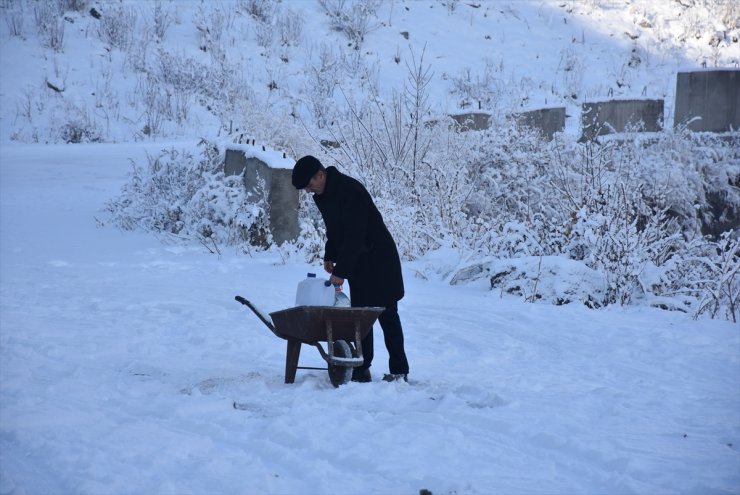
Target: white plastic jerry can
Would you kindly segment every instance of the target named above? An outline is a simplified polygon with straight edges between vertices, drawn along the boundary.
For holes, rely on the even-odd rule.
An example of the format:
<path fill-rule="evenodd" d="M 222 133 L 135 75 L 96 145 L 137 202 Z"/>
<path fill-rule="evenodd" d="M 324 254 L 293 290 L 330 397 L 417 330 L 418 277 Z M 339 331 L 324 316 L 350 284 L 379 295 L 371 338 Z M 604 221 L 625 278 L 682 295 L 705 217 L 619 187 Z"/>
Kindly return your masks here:
<path fill-rule="evenodd" d="M 295 306 L 333 306 L 335 303 L 335 289 L 326 280 L 318 279 L 315 273 L 308 273 L 306 278 L 298 284 Z"/>

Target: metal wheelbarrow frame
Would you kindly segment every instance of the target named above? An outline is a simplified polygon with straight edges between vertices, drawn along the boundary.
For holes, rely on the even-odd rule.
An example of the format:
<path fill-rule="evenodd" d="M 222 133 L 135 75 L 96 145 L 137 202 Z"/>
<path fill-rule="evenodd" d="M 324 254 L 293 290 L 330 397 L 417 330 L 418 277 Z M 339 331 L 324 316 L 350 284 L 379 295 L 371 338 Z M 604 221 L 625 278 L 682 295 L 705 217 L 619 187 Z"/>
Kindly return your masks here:
<path fill-rule="evenodd" d="M 350 380 L 352 369 L 364 363 L 361 341 L 370 331 L 373 325 L 385 308 L 381 307 L 357 307 L 351 308 L 327 306 L 298 306 L 270 313 L 270 320 L 249 301 L 240 296 L 235 296 L 237 301 L 249 307 L 266 326 L 278 337 L 287 341 L 285 373 L 285 384 L 294 383 L 297 369 L 312 369 L 327 370 L 332 384 L 336 387 Z M 304 367 L 298 366 L 302 343 L 311 345 L 317 348 L 321 356 L 327 363 L 328 368 Z M 327 351 L 322 347 L 321 342 L 327 342 Z"/>

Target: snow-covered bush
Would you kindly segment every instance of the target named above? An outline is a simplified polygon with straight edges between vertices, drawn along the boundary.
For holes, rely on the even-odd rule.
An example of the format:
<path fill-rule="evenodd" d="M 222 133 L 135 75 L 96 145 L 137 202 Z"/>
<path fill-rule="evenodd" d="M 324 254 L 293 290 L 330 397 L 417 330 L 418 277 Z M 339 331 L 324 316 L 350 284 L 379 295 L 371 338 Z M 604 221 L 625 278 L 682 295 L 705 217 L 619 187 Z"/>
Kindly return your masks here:
<path fill-rule="evenodd" d="M 136 11 L 131 7 L 119 4 L 109 3 L 103 12 L 99 21 L 97 32 L 100 40 L 112 47 L 125 51 L 129 49 L 133 40 L 136 29 L 138 17 Z"/>
<path fill-rule="evenodd" d="M 476 273 L 476 278 L 485 277 L 490 284 L 490 289 L 499 293 L 516 295 L 529 302 L 541 301 L 557 305 L 562 305 L 577 302 L 592 308 L 602 307 L 607 285 L 604 273 L 590 268 L 579 262 L 558 256 L 529 256 L 517 258 L 489 261 L 477 266 L 467 267 L 457 273 L 456 277 L 463 281 L 466 277 L 466 271 Z M 457 279 L 453 278 L 451 283 L 455 284 Z"/>
<path fill-rule="evenodd" d="M 246 11 L 251 16 L 258 21 L 265 23 L 270 22 L 278 8 L 278 4 L 272 0 L 240 0 L 240 7 Z"/>
<path fill-rule="evenodd" d="M 152 17 L 152 21 L 154 33 L 158 40 L 164 41 L 168 29 L 174 21 L 174 14 L 171 8 L 162 4 L 161 0 L 156 0 L 154 4 L 154 11 Z"/>
<path fill-rule="evenodd" d="M 712 212 L 706 198 L 711 194 L 724 198 L 725 214 L 737 218 L 740 173 L 737 136 L 721 137 L 681 132 L 662 134 L 658 137 L 579 143 L 562 137 L 547 145 L 525 131 L 512 127 L 498 127 L 493 133 L 479 133 L 479 165 L 468 170 L 477 170 L 478 176 L 468 178 L 474 186 L 467 200 L 464 245 L 478 256 L 505 259 L 558 255 L 580 262 L 605 276 L 604 292 L 590 298 L 599 304 L 625 303 L 665 296 L 668 292 L 698 284 L 687 276 L 686 262 L 680 261 L 693 249 L 688 241 L 700 235 L 702 224 L 714 223 L 722 218 L 709 218 Z M 717 288 L 701 297 L 695 288 L 693 301 L 673 302 L 671 307 L 688 311 L 697 305 L 710 315 L 732 314 L 732 296 L 719 297 Z M 702 242 L 708 262 L 722 267 L 729 263 L 713 253 L 727 252 L 714 241 L 706 238 Z M 717 281 L 731 269 L 717 269 L 708 277 Z M 656 271 L 668 278 L 659 283 L 652 282 Z"/>
<path fill-rule="evenodd" d="M 652 191 L 649 195 L 661 199 L 670 213 L 678 218 L 684 230 L 697 234 L 708 231 L 711 225 L 722 222 L 729 217 L 740 217 L 740 132 L 727 135 L 718 135 L 711 133 L 695 133 L 681 127 L 677 131 L 660 133 L 651 141 L 641 141 L 639 137 L 631 142 L 639 158 L 644 186 Z M 710 197 L 716 197 L 721 204 L 714 205 L 710 204 Z"/>
<path fill-rule="evenodd" d="M 33 8 L 35 22 L 39 38 L 43 46 L 50 48 L 57 52 L 62 52 L 63 48 L 65 27 L 65 22 L 63 18 L 64 11 L 62 2 L 40 2 L 35 4 Z"/>
<path fill-rule="evenodd" d="M 69 143 L 97 142 L 101 141 L 101 132 L 97 124 L 86 109 L 82 109 L 74 105 L 67 105 L 64 123 L 59 128 L 59 138 L 62 142 Z"/>
<path fill-rule="evenodd" d="M 3 6 L 2 10 L 4 18 L 10 34 L 12 36 L 23 38 L 25 34 L 24 27 L 25 29 L 24 23 L 25 15 L 23 9 L 23 3 L 7 6 Z"/>
<path fill-rule="evenodd" d="M 713 318 L 720 315 L 737 322 L 740 317 L 740 232 L 725 232 L 716 242 L 703 236 L 685 244 L 665 265 L 665 269 L 655 281 L 652 288 L 655 295 L 661 297 L 660 302 L 664 304 L 666 300 L 671 300 L 673 305 L 684 311 L 691 312 L 695 318 L 706 313 Z"/>
<path fill-rule="evenodd" d="M 231 9 L 222 4 L 204 4 L 199 6 L 196 12 L 194 20 L 197 29 L 201 38 L 200 47 L 202 51 L 222 51 L 220 45 L 225 31 L 229 30 L 233 27 L 234 13 Z"/>
<path fill-rule="evenodd" d="M 157 156 L 149 156 L 147 168 L 133 164 L 130 180 L 124 185 L 121 195 L 107 203 L 106 209 L 110 215 L 111 223 L 126 230 L 141 229 L 156 233 L 197 240 L 213 252 L 219 252 L 219 245 L 235 245 L 248 252 L 251 246 L 266 247 L 272 243 L 269 227 L 269 210 L 264 192 L 264 183 L 256 192 L 257 200 L 248 197 L 242 176 L 225 176 L 223 172 L 223 155 L 218 148 L 204 139 L 200 144 L 201 156 L 197 158 L 187 152 L 174 149 L 164 150 Z"/>
<path fill-rule="evenodd" d="M 466 201 L 466 210 L 469 216 L 483 221 L 489 228 L 481 233 L 486 237 L 475 242 L 489 252 L 508 257 L 541 255 L 557 252 L 556 246 L 548 246 L 550 236 L 561 227 L 562 222 L 551 221 L 558 217 L 557 205 L 552 194 L 552 166 L 547 146 L 535 132 L 519 128 L 512 122 L 504 122 L 492 130 L 476 134 L 477 160 L 473 165 L 475 186 Z"/>
<path fill-rule="evenodd" d="M 280 43 L 284 46 L 296 46 L 300 44 L 304 21 L 302 17 L 297 13 L 291 10 L 288 10 L 277 17 L 277 27 L 280 37 Z"/>
<path fill-rule="evenodd" d="M 629 145 L 586 143 L 575 160 L 559 152 L 555 168 L 557 175 L 552 183 L 560 204 L 561 216 L 569 204 L 571 221 L 564 231 L 562 253 L 572 259 L 583 260 L 588 266 L 606 274 L 608 283 L 605 303 L 627 304 L 632 297 L 642 292 L 639 282 L 640 273 L 648 263 L 659 263 L 679 233 L 678 224 L 666 218 L 660 187 L 653 189 L 645 186 L 644 170 L 635 150 Z"/>
<path fill-rule="evenodd" d="M 355 50 L 360 50 L 365 37 L 370 32 L 376 27 L 375 19 L 376 13 L 381 4 L 379 0 L 363 0 L 359 1 L 333 0 L 319 0 L 319 4 L 329 18 L 333 29 L 344 34 L 353 46 Z"/>

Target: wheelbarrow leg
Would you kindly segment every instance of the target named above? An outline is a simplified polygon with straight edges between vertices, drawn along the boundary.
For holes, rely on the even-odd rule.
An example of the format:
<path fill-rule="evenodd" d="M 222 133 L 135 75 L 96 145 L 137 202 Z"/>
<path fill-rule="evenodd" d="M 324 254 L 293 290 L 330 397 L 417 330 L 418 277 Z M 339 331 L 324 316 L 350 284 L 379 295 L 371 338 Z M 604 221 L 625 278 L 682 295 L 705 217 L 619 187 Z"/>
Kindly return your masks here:
<path fill-rule="evenodd" d="M 286 365 L 285 372 L 285 383 L 290 384 L 294 383 L 296 375 L 299 359 L 301 347 L 301 341 L 294 339 L 287 339 Z"/>

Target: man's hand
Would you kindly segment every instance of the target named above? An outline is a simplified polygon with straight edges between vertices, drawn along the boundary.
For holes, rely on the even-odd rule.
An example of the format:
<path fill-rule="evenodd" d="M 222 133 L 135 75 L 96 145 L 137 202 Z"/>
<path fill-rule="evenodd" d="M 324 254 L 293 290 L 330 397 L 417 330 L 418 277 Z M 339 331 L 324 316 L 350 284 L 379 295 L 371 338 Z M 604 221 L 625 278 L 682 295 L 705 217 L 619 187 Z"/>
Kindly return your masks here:
<path fill-rule="evenodd" d="M 342 285 L 345 279 L 336 276 L 332 274 L 328 280 L 334 285 Z M 325 260 L 324 263 L 324 268 L 327 273 L 333 273 L 333 271 L 335 264 L 333 261 Z"/>
<path fill-rule="evenodd" d="M 324 266 L 324 270 L 328 273 L 332 273 L 335 264 L 333 261 L 325 260 L 323 266 Z"/>

